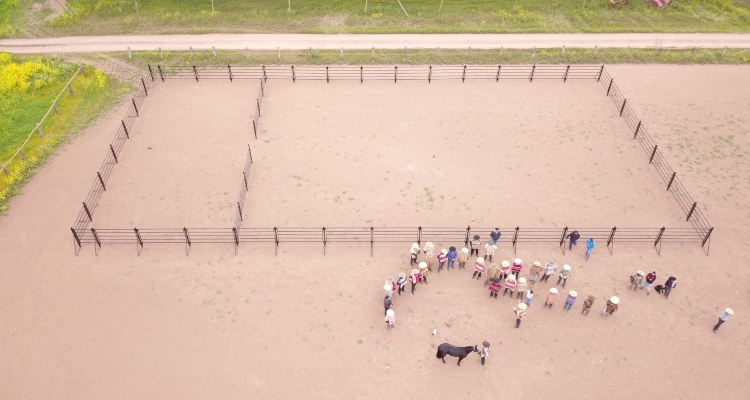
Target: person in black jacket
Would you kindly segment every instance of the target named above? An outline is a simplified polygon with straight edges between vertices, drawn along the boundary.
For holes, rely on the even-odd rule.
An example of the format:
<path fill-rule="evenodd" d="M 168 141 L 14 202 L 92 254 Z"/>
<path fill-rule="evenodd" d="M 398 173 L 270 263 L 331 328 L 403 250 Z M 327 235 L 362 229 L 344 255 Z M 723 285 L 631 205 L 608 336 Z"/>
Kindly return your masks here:
<path fill-rule="evenodd" d="M 495 228 L 490 234 L 491 240 L 492 241 L 496 243 L 498 242 L 501 236 L 501 232 L 500 232 L 499 228 Z"/>
<path fill-rule="evenodd" d="M 656 278 L 656 272 L 654 271 L 647 275 L 643 284 L 640 289 L 647 287 L 647 295 L 650 295 L 652 285 Z"/>
<path fill-rule="evenodd" d="M 580 235 L 578 231 L 574 230 L 565 237 L 570 240 L 569 241 L 569 250 L 572 250 L 572 246 L 577 245 L 577 241 L 580 237 Z"/>
<path fill-rule="evenodd" d="M 676 277 L 670 276 L 666 282 L 664 286 L 664 293 L 666 298 L 668 298 L 671 291 L 675 286 L 676 288 Z"/>

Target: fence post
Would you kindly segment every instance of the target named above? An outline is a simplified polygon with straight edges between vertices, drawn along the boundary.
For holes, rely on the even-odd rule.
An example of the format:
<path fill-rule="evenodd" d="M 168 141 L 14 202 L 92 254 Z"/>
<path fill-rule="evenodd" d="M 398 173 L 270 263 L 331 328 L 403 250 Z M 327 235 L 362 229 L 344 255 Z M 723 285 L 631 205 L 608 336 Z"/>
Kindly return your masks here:
<path fill-rule="evenodd" d="M 121 120 L 122 126 L 127 139 L 129 139 L 129 133 L 128 131 L 125 123 L 124 120 Z"/>
<path fill-rule="evenodd" d="M 642 121 L 639 121 L 636 129 L 634 135 L 634 139 L 636 139 L 640 129 Z"/>
<path fill-rule="evenodd" d="M 132 99 L 132 104 L 136 113 L 136 116 L 139 117 L 139 112 L 135 101 L 133 97 Z"/>
<path fill-rule="evenodd" d="M 694 202 L 687 216 L 686 221 L 689 221 L 692 215 L 696 208 L 697 204 L 697 202 Z"/>
<path fill-rule="evenodd" d="M 5 176 L 9 177 L 10 176 L 9 172 L 8 172 L 6 167 L 4 164 L 2 167 L 3 172 L 7 175 Z"/>
<path fill-rule="evenodd" d="M 17 148 L 17 154 L 18 154 L 21 161 L 25 161 L 25 159 L 23 155 L 22 150 L 21 148 Z"/>
<path fill-rule="evenodd" d="M 267 81 L 267 77 L 266 72 L 265 65 L 263 65 L 261 66 L 262 70 L 263 78 L 264 82 Z"/>
<path fill-rule="evenodd" d="M 165 58 L 163 56 L 162 48 L 160 47 L 158 48 L 159 52 L 159 55 L 161 59 Z"/>
<path fill-rule="evenodd" d="M 664 227 L 663 226 L 660 230 L 658 235 L 654 243 L 654 247 L 655 247 L 660 244 L 662 236 L 666 228 Z M 659 253 L 659 250 L 657 250 L 657 253 Z"/>
<path fill-rule="evenodd" d="M 145 95 L 148 96 L 147 88 L 145 84 L 145 82 L 143 78 L 141 78 L 142 84 L 144 91 Z"/>
<path fill-rule="evenodd" d="M 163 72 L 159 64 L 157 64 L 157 66 L 162 82 L 164 82 L 164 77 Z"/>
<path fill-rule="evenodd" d="M 277 226 L 273 228 L 274 233 L 275 251 L 275 255 L 277 255 L 279 244 L 279 239 Z"/>
<path fill-rule="evenodd" d="M 465 246 L 468 246 L 470 233 L 471 229 L 470 224 L 466 229 L 465 239 L 464 244 L 465 242 Z"/>
<path fill-rule="evenodd" d="M 673 172 L 673 173 L 670 179 L 666 190 L 669 191 L 672 184 L 676 176 L 676 172 Z"/>
<path fill-rule="evenodd" d="M 36 123 L 36 129 L 40 137 L 44 136 L 43 135 L 43 131 L 41 125 L 41 123 Z"/>
<path fill-rule="evenodd" d="M 326 82 L 329 83 L 329 66 L 326 66 Z"/>
<path fill-rule="evenodd" d="M 563 246 L 568 229 L 567 225 L 563 230 L 563 231 L 560 238 L 559 245 L 562 246 Z M 563 249 L 563 253 L 564 255 L 564 251 Z"/>
<path fill-rule="evenodd" d="M 183 231 L 185 238 L 187 246 L 191 247 L 191 240 L 189 234 L 189 233 L 186 227 L 183 227 Z"/>
<path fill-rule="evenodd" d="M 229 76 L 230 82 L 233 82 L 233 75 L 231 70 L 231 66 L 229 65 L 227 65 L 228 69 Z"/>
<path fill-rule="evenodd" d="M 397 81 L 397 66 L 394 66 L 394 83 L 398 82 Z"/>
<path fill-rule="evenodd" d="M 69 90 L 70 95 L 73 95 L 74 93 L 71 85 L 70 84 L 69 82 L 67 85 L 68 92 Z"/>
<path fill-rule="evenodd" d="M 261 109 L 261 107 L 258 99 L 256 99 L 257 110 L 258 112 L 258 117 L 260 117 Z"/>
<path fill-rule="evenodd" d="M 254 120 L 252 121 L 253 125 L 255 139 L 257 139 L 257 129 L 255 121 Z"/>
<path fill-rule="evenodd" d="M 136 236 L 137 241 L 137 245 L 138 257 L 140 254 L 141 250 L 143 247 L 143 242 L 138 229 L 134 227 L 134 231 Z"/>
<path fill-rule="evenodd" d="M 323 249 L 323 253 L 325 256 L 326 252 L 327 238 L 326 233 L 326 229 L 324 225 L 322 228 L 322 233 Z"/>
<path fill-rule="evenodd" d="M 193 50 L 192 46 L 189 46 L 190 56 L 192 59 L 193 55 Z"/>
<path fill-rule="evenodd" d="M 250 159 L 251 165 L 253 162 L 253 160 L 250 146 L 248 143 L 248 155 Z"/>
<path fill-rule="evenodd" d="M 564 82 L 566 82 L 570 67 L 570 66 L 569 64 L 566 68 L 563 79 Z"/>
<path fill-rule="evenodd" d="M 704 247 L 706 243 L 710 238 L 712 232 L 714 228 L 715 227 L 711 227 L 707 233 L 705 237 L 702 242 L 702 247 Z"/>
<path fill-rule="evenodd" d="M 242 210 L 239 202 L 237 202 L 237 206 L 239 215 L 240 216 L 240 220 L 243 221 L 242 214 Z M 244 172 L 243 173 L 244 175 Z"/>
<path fill-rule="evenodd" d="M 562 48 L 562 55 L 566 54 L 565 53 L 565 45 L 563 45 Z"/>
<path fill-rule="evenodd" d="M 605 95 L 609 96 L 609 92 L 610 93 L 613 82 L 613 78 L 612 77 L 608 86 L 607 94 Z"/>
<path fill-rule="evenodd" d="M 498 68 L 496 76 L 496 82 L 499 82 L 499 78 L 501 73 L 501 65 L 498 65 Z"/>
<path fill-rule="evenodd" d="M 114 150 L 112 145 L 110 144 L 109 146 L 112 154 L 115 161 L 115 163 L 119 163 L 117 156 Z"/>
<path fill-rule="evenodd" d="M 533 80 L 533 78 L 535 70 L 535 65 L 533 65 L 531 73 L 529 79 L 531 83 Z"/>
<path fill-rule="evenodd" d="M 600 69 L 599 73 L 597 77 L 597 82 L 599 82 L 601 77 L 603 73 L 604 65 L 602 65 Z"/>
<path fill-rule="evenodd" d="M 627 99 L 624 99 L 623 102 L 620 112 L 620 116 L 622 116 L 624 109 L 625 108 Z"/>
<path fill-rule="evenodd" d="M 536 48 L 537 47 L 533 46 L 532 54 L 532 58 L 536 57 L 535 56 Z"/>
<path fill-rule="evenodd" d="M 243 178 L 246 188 L 246 190 L 249 189 L 247 177 L 244 171 L 243 172 Z"/>
<path fill-rule="evenodd" d="M 595 45 L 594 51 L 594 55 L 596 55 L 598 50 L 598 45 Z"/>
<path fill-rule="evenodd" d="M 292 74 L 293 82 L 296 82 L 296 77 L 294 65 L 291 65 L 291 70 Z"/>
<path fill-rule="evenodd" d="M 518 226 L 515 228 L 514 235 L 512 241 L 513 246 L 514 250 L 514 254 L 516 254 L 516 246 L 518 235 L 520 229 Z"/>
<path fill-rule="evenodd" d="M 372 225 L 370 228 L 370 235 L 371 253 L 371 257 L 373 256 L 374 250 L 374 228 Z"/>
<path fill-rule="evenodd" d="M 428 83 L 432 83 L 431 82 L 432 66 L 430 65 L 429 64 L 428 79 Z"/>
<path fill-rule="evenodd" d="M 74 238 L 75 243 L 79 246 L 78 247 L 79 249 L 81 246 L 81 241 L 78 235 L 73 227 L 70 228 Z M 77 251 L 76 254 L 77 256 Z"/>
<path fill-rule="evenodd" d="M 199 80 L 199 78 L 195 64 L 194 66 L 193 64 L 193 68 L 196 81 L 197 83 Z"/>
<path fill-rule="evenodd" d="M 155 82 L 155 79 L 152 68 L 151 67 L 149 63 L 148 65 L 148 69 L 153 83 L 154 80 Z"/>
<path fill-rule="evenodd" d="M 649 164 L 651 164 L 652 163 L 658 148 L 658 145 L 655 145 L 655 146 L 650 157 Z"/>
<path fill-rule="evenodd" d="M 465 64 L 463 67 L 462 78 L 462 82 L 465 82 L 466 72 L 467 67 Z"/>
<path fill-rule="evenodd" d="M 421 246 L 422 228 L 422 226 L 419 226 L 418 228 L 417 243 Z"/>
<path fill-rule="evenodd" d="M 237 249 L 239 245 L 239 240 L 237 230 L 235 227 L 232 227 L 233 234 L 234 238 L 235 248 L 235 254 L 237 254 Z"/>
<path fill-rule="evenodd" d="M 213 54 L 215 58 L 217 55 L 216 51 L 215 46 L 212 46 Z"/>
<path fill-rule="evenodd" d="M 613 241 L 616 230 L 617 229 L 615 225 L 611 231 L 611 232 L 607 241 L 607 246 L 609 249 L 611 243 L 612 245 L 613 243 Z M 610 251 L 611 253 L 611 250 Z"/>
<path fill-rule="evenodd" d="M 104 181 L 100 173 L 100 172 L 97 171 L 97 175 L 98 179 L 100 182 L 105 192 L 106 190 L 106 189 Z"/>
<path fill-rule="evenodd" d="M 95 241 L 95 244 L 98 245 L 99 248 L 101 248 L 101 242 L 94 228 L 90 228 L 91 231 Z M 95 249 L 95 254 L 96 252 L 96 247 Z"/>
<path fill-rule="evenodd" d="M 58 109 L 56 105 L 56 101 L 53 101 L 52 104 L 52 106 L 55 112 L 55 114 L 59 114 L 59 113 Z"/>
<path fill-rule="evenodd" d="M 360 75 L 361 85 L 363 82 L 363 66 L 360 66 Z"/>
<path fill-rule="evenodd" d="M 85 202 L 83 202 L 83 206 L 84 210 L 88 217 L 91 222 L 93 222 L 92 214 L 91 213 L 88 207 Z"/>
<path fill-rule="evenodd" d="M 127 47 L 128 58 L 131 59 L 132 59 L 132 52 L 130 46 Z"/>

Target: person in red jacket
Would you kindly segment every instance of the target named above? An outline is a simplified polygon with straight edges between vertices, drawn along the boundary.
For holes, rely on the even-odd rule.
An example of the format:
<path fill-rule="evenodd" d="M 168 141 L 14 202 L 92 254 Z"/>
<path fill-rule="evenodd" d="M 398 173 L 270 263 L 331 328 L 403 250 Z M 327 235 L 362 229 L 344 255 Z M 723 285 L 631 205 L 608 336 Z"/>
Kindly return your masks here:
<path fill-rule="evenodd" d="M 654 280 L 655 282 L 656 276 L 656 272 L 654 271 L 648 274 L 647 275 L 645 281 L 641 287 L 642 290 L 645 287 L 647 287 L 647 295 L 651 295 L 650 294 Z"/>
<path fill-rule="evenodd" d="M 481 279 L 481 276 L 485 269 L 484 258 L 480 257 L 478 257 L 475 263 L 475 270 L 473 274 L 472 278 L 473 280 L 475 276 L 477 279 Z"/>
<path fill-rule="evenodd" d="M 446 263 L 448 258 L 448 250 L 446 249 L 442 249 L 440 253 L 439 253 L 437 257 L 438 263 L 438 273 L 442 270 Z"/>

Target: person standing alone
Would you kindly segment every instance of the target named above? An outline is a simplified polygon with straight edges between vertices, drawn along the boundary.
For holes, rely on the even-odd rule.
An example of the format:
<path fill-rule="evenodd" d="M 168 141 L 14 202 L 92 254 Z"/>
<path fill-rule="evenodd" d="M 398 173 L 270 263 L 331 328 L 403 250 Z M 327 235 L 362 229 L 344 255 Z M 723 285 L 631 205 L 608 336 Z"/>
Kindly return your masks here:
<path fill-rule="evenodd" d="M 729 316 L 734 314 L 733 310 L 730 308 L 726 308 L 722 313 L 716 325 L 714 326 L 713 331 L 715 333 L 723 323 L 727 320 Z"/>

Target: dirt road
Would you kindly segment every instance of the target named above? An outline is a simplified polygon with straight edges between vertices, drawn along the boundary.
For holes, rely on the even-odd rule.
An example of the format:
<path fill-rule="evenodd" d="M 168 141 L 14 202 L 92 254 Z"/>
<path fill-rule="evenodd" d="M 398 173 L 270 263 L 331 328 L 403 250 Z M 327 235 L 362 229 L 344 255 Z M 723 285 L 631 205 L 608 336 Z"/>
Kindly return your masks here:
<path fill-rule="evenodd" d="M 479 49 L 494 48 L 543 48 L 556 47 L 591 48 L 597 46 L 601 48 L 651 48 L 655 47 L 674 48 L 750 48 L 750 34 L 682 34 L 626 33 L 622 34 L 420 34 L 367 35 L 347 34 L 336 35 L 314 34 L 230 34 L 174 35 L 112 36 L 44 38 L 32 39 L 12 39 L 0 40 L 0 50 L 16 53 L 63 53 L 125 51 L 129 46 L 131 50 L 154 50 L 160 47 L 165 50 L 184 50 L 191 46 L 195 48 L 239 49 L 264 50 L 272 49 L 295 50 L 311 48 L 316 49 L 359 49 L 375 47 L 380 49 L 415 48 L 475 48 Z"/>

